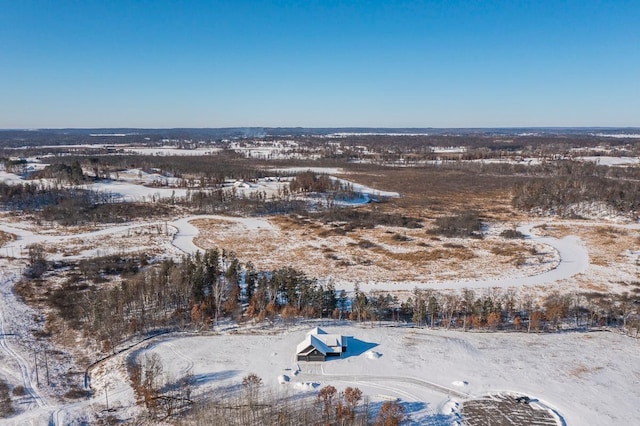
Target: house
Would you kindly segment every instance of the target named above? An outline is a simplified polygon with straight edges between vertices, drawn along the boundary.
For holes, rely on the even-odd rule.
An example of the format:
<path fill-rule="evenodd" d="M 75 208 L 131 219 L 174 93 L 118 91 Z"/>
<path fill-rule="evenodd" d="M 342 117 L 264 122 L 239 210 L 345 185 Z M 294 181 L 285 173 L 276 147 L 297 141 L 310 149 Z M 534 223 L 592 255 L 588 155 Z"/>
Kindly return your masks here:
<path fill-rule="evenodd" d="M 346 352 L 349 337 L 335 334 L 330 334 L 318 327 L 316 327 L 306 334 L 305 339 L 297 345 L 296 357 L 298 361 L 324 361 L 328 358 L 335 357 L 341 357 L 344 352 Z"/>

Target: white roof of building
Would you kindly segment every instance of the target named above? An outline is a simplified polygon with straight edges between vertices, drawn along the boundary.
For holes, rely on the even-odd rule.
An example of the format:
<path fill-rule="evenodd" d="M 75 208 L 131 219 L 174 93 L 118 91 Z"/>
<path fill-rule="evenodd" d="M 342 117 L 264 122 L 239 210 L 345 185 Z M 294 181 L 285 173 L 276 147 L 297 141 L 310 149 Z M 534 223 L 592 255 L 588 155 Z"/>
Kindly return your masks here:
<path fill-rule="evenodd" d="M 309 335 L 325 335 L 327 334 L 324 330 L 319 327 L 315 327 L 306 334 Z"/>
<path fill-rule="evenodd" d="M 346 336 L 334 334 L 327 334 L 322 328 L 317 327 L 308 332 L 305 338 L 301 343 L 297 345 L 297 354 L 305 355 L 314 349 L 308 349 L 312 346 L 325 355 L 328 353 L 342 353 L 342 346 L 347 346 L 347 340 Z"/>
<path fill-rule="evenodd" d="M 328 346 L 314 335 L 308 334 L 303 342 L 297 345 L 297 354 L 306 355 L 310 352 L 315 348 L 324 355 L 328 353 L 334 352 L 334 350 Z"/>

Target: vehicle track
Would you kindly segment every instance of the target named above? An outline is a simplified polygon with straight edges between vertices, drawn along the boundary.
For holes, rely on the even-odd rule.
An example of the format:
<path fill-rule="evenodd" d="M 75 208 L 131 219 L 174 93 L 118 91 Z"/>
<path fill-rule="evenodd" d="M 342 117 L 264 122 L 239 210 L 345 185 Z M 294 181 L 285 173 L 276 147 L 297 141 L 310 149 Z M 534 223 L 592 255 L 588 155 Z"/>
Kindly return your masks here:
<path fill-rule="evenodd" d="M 25 390 L 39 407 L 44 408 L 48 406 L 47 402 L 34 386 L 31 380 L 31 373 L 29 363 L 18 353 L 11 347 L 5 336 L 6 334 L 4 315 L 4 309 L 5 303 L 4 299 L 0 299 L 0 349 L 7 354 L 10 358 L 14 360 L 18 366 Z M 0 285 L 5 286 L 9 285 L 16 278 L 15 274 L 9 275 L 3 272 L 0 278 Z"/>
<path fill-rule="evenodd" d="M 392 392 L 405 398 L 405 401 L 412 402 L 422 402 L 424 399 L 408 391 L 393 386 L 385 385 L 379 383 L 380 379 L 375 376 L 343 376 L 350 378 L 347 380 L 343 379 L 342 376 L 330 375 L 325 374 L 319 375 L 315 375 L 305 374 L 305 377 L 318 378 L 327 377 L 335 378 L 335 381 L 358 384 L 365 384 L 370 387 Z M 412 378 L 400 377 L 377 376 L 380 377 L 384 377 L 390 381 L 411 384 L 417 384 L 424 387 L 424 381 L 419 381 L 422 383 L 416 383 L 412 381 L 402 380 L 405 379 L 410 379 Z M 426 405 L 425 410 L 429 415 L 434 416 L 438 414 L 437 410 L 429 404 Z M 350 380 L 356 378 L 359 380 Z"/>
<path fill-rule="evenodd" d="M 368 382 L 391 381 L 417 385 L 441 393 L 463 399 L 468 399 L 470 395 L 435 383 L 420 379 L 410 377 L 400 376 L 358 375 L 346 375 L 326 373 L 322 367 L 322 375 L 305 375 L 311 378 L 331 377 L 339 380 L 358 382 L 356 381 Z"/>
<path fill-rule="evenodd" d="M 183 360 L 187 362 L 186 367 L 182 368 L 181 367 L 181 372 L 183 375 L 188 373 L 192 371 L 193 370 L 194 362 L 192 359 L 180 352 L 174 343 L 170 341 L 167 341 L 166 343 L 170 350 L 177 356 Z"/>

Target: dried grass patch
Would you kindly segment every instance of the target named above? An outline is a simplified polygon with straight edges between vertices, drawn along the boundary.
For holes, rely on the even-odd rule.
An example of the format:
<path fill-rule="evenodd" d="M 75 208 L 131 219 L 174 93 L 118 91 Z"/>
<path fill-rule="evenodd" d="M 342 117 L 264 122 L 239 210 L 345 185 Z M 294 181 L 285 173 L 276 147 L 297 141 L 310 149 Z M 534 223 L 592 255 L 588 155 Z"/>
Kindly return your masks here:
<path fill-rule="evenodd" d="M 542 224 L 532 228 L 537 235 L 545 237 L 562 238 L 572 235 L 575 231 L 572 231 L 569 227 L 565 225 L 549 224 Z"/>
<path fill-rule="evenodd" d="M 206 231 L 218 227 L 223 226 L 227 227 L 235 224 L 235 222 L 229 220 L 217 219 L 197 219 L 190 221 L 190 223 L 200 229 Z"/>
<path fill-rule="evenodd" d="M 362 249 L 371 249 L 379 247 L 377 244 L 367 239 L 362 238 L 356 243 L 348 243 L 349 246 L 356 246 Z"/>
<path fill-rule="evenodd" d="M 416 251 L 405 253 L 400 253 L 386 252 L 386 255 L 393 260 L 408 262 L 412 264 L 419 263 L 423 263 L 444 260 L 454 259 L 464 261 L 469 260 L 475 257 L 474 253 L 470 250 L 465 248 L 460 249 L 445 249 L 423 250 Z"/>
<path fill-rule="evenodd" d="M 622 241 L 627 234 L 624 229 L 618 229 L 611 227 L 596 227 L 590 233 L 589 231 L 585 232 L 585 237 L 593 243 L 601 245 L 611 246 L 616 244 Z"/>
<path fill-rule="evenodd" d="M 614 239 L 620 236 L 622 236 L 627 235 L 627 231 L 624 229 L 614 227 L 610 226 L 604 226 L 600 227 L 596 227 L 594 230 L 595 233 L 603 236 L 607 236 Z"/>
<path fill-rule="evenodd" d="M 589 367 L 583 364 L 579 364 L 579 365 L 568 371 L 568 375 L 573 377 L 580 378 L 585 378 L 585 377 L 603 369 L 604 368 L 599 366 L 597 367 Z"/>
<path fill-rule="evenodd" d="M 14 240 L 16 235 L 0 231 L 0 246 L 4 246 L 7 243 Z"/>
<path fill-rule="evenodd" d="M 506 256 L 511 257 L 520 252 L 523 251 L 522 248 L 515 244 L 509 243 L 499 243 L 494 245 L 490 248 L 490 252 L 495 255 L 500 256 Z"/>
<path fill-rule="evenodd" d="M 381 168 L 376 166 L 358 165 L 351 169 L 349 179 L 377 189 L 395 191 L 402 194 L 401 198 L 390 200 L 388 205 L 398 207 L 413 215 L 422 216 L 431 212 L 449 212 L 455 209 L 467 209 L 471 208 L 484 211 L 499 217 L 512 215 L 513 210 L 511 203 L 511 192 L 513 184 L 521 178 L 510 176 L 478 174 L 476 170 L 454 170 L 446 168 L 421 167 L 403 168 Z"/>
<path fill-rule="evenodd" d="M 306 219 L 300 220 L 296 219 L 286 216 L 275 216 L 269 218 L 269 222 L 275 225 L 282 231 L 286 231 L 307 230 L 312 229 L 317 230 L 321 226 L 311 221 Z"/>
<path fill-rule="evenodd" d="M 211 226 L 211 221 L 196 222 L 194 226 L 205 225 L 207 229 L 201 229 L 194 243 L 203 248 L 219 248 L 234 251 L 241 262 L 251 261 L 258 269 L 271 270 L 286 266 L 290 266 L 303 271 L 310 276 L 321 278 L 329 276 L 336 280 L 355 281 L 360 280 L 381 282 L 465 279 L 489 276 L 496 277 L 513 272 L 513 262 L 506 253 L 513 257 L 514 249 L 523 255 L 525 269 L 539 271 L 540 267 L 527 252 L 529 245 L 513 241 L 506 242 L 503 256 L 492 253 L 491 248 L 495 240 L 467 240 L 432 237 L 419 230 L 405 233 L 413 241 L 400 241 L 392 236 L 405 232 L 395 227 L 378 226 L 372 229 L 355 229 L 346 233 L 343 227 L 299 221 L 295 218 L 283 217 L 268 217 L 269 222 L 277 228 L 273 231 L 257 230 L 246 230 L 232 221 L 217 221 L 218 226 Z M 233 225 L 228 228 L 222 225 Z"/>
<path fill-rule="evenodd" d="M 597 284 L 589 281 L 590 282 L 584 282 L 582 286 L 585 289 L 589 291 L 600 292 L 604 292 L 609 291 L 607 287 L 601 284 Z"/>
<path fill-rule="evenodd" d="M 414 240 L 414 238 L 409 236 L 405 234 L 395 233 L 389 233 L 391 234 L 386 234 L 380 237 L 380 240 L 386 244 L 391 245 L 395 245 L 404 246 L 408 243 Z"/>
<path fill-rule="evenodd" d="M 589 259 L 590 263 L 591 264 L 597 266 L 609 266 L 609 262 L 607 258 L 608 257 L 596 255 L 591 255 Z"/>
<path fill-rule="evenodd" d="M 576 233 L 586 243 L 589 250 L 590 258 L 590 263 L 600 266 L 607 266 L 615 264 L 625 263 L 627 257 L 623 255 L 626 251 L 637 250 L 640 245 L 640 239 L 636 237 L 635 233 L 630 233 L 625 229 L 615 228 L 617 227 L 604 226 L 606 227 L 595 227 L 591 229 L 587 227 L 577 230 Z"/>

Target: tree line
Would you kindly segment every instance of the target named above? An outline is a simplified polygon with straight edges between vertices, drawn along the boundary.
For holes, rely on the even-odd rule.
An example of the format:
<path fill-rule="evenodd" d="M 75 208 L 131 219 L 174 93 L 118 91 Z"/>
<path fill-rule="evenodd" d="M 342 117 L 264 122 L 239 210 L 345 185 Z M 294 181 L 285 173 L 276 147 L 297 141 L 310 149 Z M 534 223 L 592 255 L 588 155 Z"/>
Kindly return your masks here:
<path fill-rule="evenodd" d="M 127 339 L 160 329 L 208 328 L 222 319 L 240 321 L 252 319 L 274 321 L 281 317 L 288 320 L 301 316 L 308 318 L 331 317 L 340 303 L 346 310 L 344 296 L 337 295 L 332 283 L 323 284 L 290 267 L 269 271 L 257 271 L 251 263 L 240 263 L 233 252 L 215 249 L 185 256 L 179 261 L 166 259 L 149 266 L 146 257 L 117 255 L 101 257 L 73 264 L 69 262 L 48 263 L 43 249 L 31 245 L 29 251 L 31 262 L 24 272 L 26 278 L 16 285 L 16 289 L 25 299 L 40 300 L 41 277 L 57 268 L 66 271 L 66 280 L 57 287 L 44 289 L 47 302 L 57 311 L 59 317 L 70 327 L 96 339 L 107 353 Z M 108 283 L 116 276 L 121 278 L 112 284 Z"/>
<path fill-rule="evenodd" d="M 380 291 L 362 292 L 356 284 L 354 292 L 337 291 L 331 281 L 321 282 L 290 266 L 268 271 L 257 270 L 250 262 L 242 264 L 232 251 L 214 249 L 185 256 L 179 262 L 168 258 L 150 266 L 145 256 L 107 256 L 77 263 L 53 265 L 37 247 L 28 247 L 32 263 L 25 270 L 25 279 L 15 287 L 26 298 L 37 298 L 38 279 L 54 267 L 69 269 L 66 281 L 57 287 L 45 289 L 47 301 L 70 327 L 96 338 L 105 352 L 113 350 L 127 339 L 161 329 L 207 329 L 221 320 L 291 322 L 303 318 L 349 319 L 355 321 L 401 321 L 421 326 L 468 330 L 545 331 L 563 328 L 616 327 L 634 336 L 640 332 L 640 283 L 628 283 L 630 291 L 619 294 L 584 292 L 565 294 L 554 292 L 538 300 L 522 290 L 493 288 L 480 292 L 468 289 L 457 292 L 416 288 L 406 300 L 402 301 L 390 293 Z M 116 283 L 109 284 L 109 276 L 120 276 Z"/>

